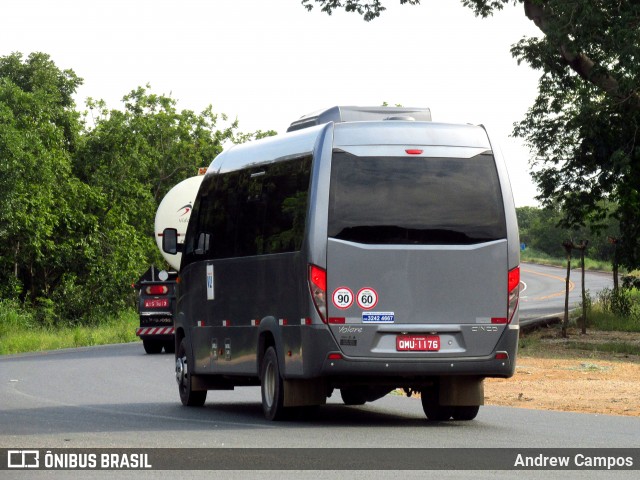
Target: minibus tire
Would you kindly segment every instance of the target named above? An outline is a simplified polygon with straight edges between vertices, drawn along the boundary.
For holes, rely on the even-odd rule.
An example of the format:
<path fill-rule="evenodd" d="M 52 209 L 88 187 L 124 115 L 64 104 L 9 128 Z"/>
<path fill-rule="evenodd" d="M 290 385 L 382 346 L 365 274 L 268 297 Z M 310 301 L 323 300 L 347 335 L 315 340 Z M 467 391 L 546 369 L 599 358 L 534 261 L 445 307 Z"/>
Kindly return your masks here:
<path fill-rule="evenodd" d="M 341 397 L 345 405 L 352 406 L 364 405 L 366 403 L 366 399 L 363 390 L 356 387 L 347 387 L 345 388 L 341 388 L 340 391 Z"/>
<path fill-rule="evenodd" d="M 283 419 L 285 415 L 284 400 L 284 382 L 280 374 L 277 355 L 274 347 L 269 347 L 266 352 L 262 361 L 260 372 L 262 403 L 264 414 L 267 419 L 276 421 Z"/>
<path fill-rule="evenodd" d="M 423 405 L 423 409 L 425 414 L 429 420 L 434 421 L 448 421 L 452 416 L 453 411 L 453 407 L 448 406 L 432 405 Z"/>
<path fill-rule="evenodd" d="M 191 375 L 189 372 L 189 362 L 187 352 L 186 338 L 182 338 L 176 356 L 176 378 L 178 382 L 179 393 L 181 401 L 184 406 L 203 406 L 206 400 L 207 390 L 197 391 L 192 390 Z M 182 368 L 182 375 L 178 375 L 178 362 L 181 362 Z"/>
<path fill-rule="evenodd" d="M 453 407 L 453 411 L 452 416 L 454 420 L 467 421 L 475 419 L 479 411 L 480 406 L 476 405 L 477 406 L 459 406 Z"/>
<path fill-rule="evenodd" d="M 421 393 L 421 401 L 424 413 L 430 421 L 447 421 L 452 417 L 455 407 L 440 405 L 437 400 L 438 396 L 438 390 L 428 390 Z"/>

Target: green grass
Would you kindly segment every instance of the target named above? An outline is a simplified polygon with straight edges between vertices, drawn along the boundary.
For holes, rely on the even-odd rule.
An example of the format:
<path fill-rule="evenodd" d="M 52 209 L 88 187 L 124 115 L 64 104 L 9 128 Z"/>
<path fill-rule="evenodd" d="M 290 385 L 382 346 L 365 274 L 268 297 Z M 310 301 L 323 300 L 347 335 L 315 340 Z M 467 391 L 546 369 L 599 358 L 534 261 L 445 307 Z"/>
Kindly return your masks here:
<path fill-rule="evenodd" d="M 519 337 L 519 351 L 527 353 L 530 352 L 534 352 L 540 349 L 541 345 L 541 341 L 538 335 L 523 334 L 521 333 Z"/>
<path fill-rule="evenodd" d="M 588 321 L 588 328 L 593 328 L 598 330 L 607 331 L 632 332 L 640 332 L 640 315 L 636 315 L 627 317 L 623 317 L 611 312 L 602 311 L 596 304 L 587 315 Z"/>
<path fill-rule="evenodd" d="M 588 327 L 604 331 L 635 332 L 640 332 L 640 292 L 636 289 L 629 290 L 621 289 L 617 293 L 610 289 L 605 289 L 598 293 L 597 298 L 590 301 L 590 307 L 587 314 L 588 322 Z"/>
<path fill-rule="evenodd" d="M 594 298 L 589 298 L 587 317 L 587 336 L 580 336 L 581 322 L 578 318 L 581 314 L 581 308 L 574 311 L 569 320 L 569 339 L 561 339 L 561 327 L 559 323 L 521 334 L 519 342 L 519 351 L 526 356 L 557 358 L 598 358 L 609 355 L 624 356 L 640 356 L 640 346 L 637 335 L 640 331 L 640 290 L 621 289 L 617 293 L 609 289 L 604 289 Z"/>
<path fill-rule="evenodd" d="M 624 342 L 611 342 L 595 344 L 594 343 L 578 342 L 568 342 L 567 347 L 573 349 L 580 350 L 603 353 L 625 354 L 630 355 L 640 355 L 640 346 Z"/>
<path fill-rule="evenodd" d="M 521 252 L 521 260 L 526 262 L 557 266 L 566 268 L 566 257 L 553 257 L 543 252 L 529 248 L 528 248 Z M 605 271 L 612 272 L 612 265 L 610 262 L 591 259 L 587 257 L 585 259 L 585 266 L 587 270 Z M 580 257 L 573 256 L 571 260 L 572 269 L 577 269 L 581 268 Z"/>
<path fill-rule="evenodd" d="M 103 319 L 91 326 L 64 326 L 50 327 L 38 325 L 31 314 L 23 311 L 13 302 L 0 301 L 0 355 L 78 347 L 131 342 L 137 341 L 135 331 L 139 323 L 138 315 L 132 309 L 115 316 Z"/>

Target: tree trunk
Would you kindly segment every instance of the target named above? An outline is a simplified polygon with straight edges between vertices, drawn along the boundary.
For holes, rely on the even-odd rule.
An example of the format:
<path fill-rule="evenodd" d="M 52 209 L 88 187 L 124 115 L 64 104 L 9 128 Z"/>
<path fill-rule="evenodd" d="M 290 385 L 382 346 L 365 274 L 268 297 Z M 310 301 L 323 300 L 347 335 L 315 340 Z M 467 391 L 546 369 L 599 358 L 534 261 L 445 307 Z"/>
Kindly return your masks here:
<path fill-rule="evenodd" d="M 618 292 L 619 288 L 618 267 L 618 241 L 617 239 L 613 239 L 614 246 L 613 267 L 613 280 L 614 292 Z"/>
<path fill-rule="evenodd" d="M 15 249 L 14 264 L 14 276 L 17 281 L 18 279 L 19 267 L 18 258 L 20 246 L 20 242 L 18 241 Z"/>
<path fill-rule="evenodd" d="M 563 245 L 565 249 L 567 256 L 567 270 L 566 274 L 565 295 L 565 300 L 564 317 L 562 327 L 562 338 L 568 338 L 567 331 L 569 320 L 569 302 L 571 261 L 571 257 L 572 243 L 568 242 L 564 242 Z"/>
<path fill-rule="evenodd" d="M 585 256 L 586 242 L 583 242 L 581 249 L 582 277 L 582 312 L 583 310 L 582 319 L 582 326 L 581 333 L 586 335 L 587 313 L 587 307 L 585 299 L 586 299 L 585 288 Z"/>

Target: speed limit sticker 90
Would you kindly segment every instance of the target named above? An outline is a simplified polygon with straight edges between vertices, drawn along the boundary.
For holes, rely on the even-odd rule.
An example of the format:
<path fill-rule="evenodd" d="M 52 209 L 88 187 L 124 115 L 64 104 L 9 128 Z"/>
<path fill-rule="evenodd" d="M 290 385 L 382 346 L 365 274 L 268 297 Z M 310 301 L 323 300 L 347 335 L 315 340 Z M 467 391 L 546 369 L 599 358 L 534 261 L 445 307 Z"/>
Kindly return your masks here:
<path fill-rule="evenodd" d="M 366 310 L 370 309 L 376 306 L 378 302 L 378 294 L 373 288 L 366 287 L 359 290 L 356 300 L 358 305 L 361 309 Z"/>
<path fill-rule="evenodd" d="M 335 306 L 340 309 L 345 309 L 350 308 L 354 301 L 354 294 L 349 288 L 345 287 L 338 287 L 333 293 L 332 299 Z"/>

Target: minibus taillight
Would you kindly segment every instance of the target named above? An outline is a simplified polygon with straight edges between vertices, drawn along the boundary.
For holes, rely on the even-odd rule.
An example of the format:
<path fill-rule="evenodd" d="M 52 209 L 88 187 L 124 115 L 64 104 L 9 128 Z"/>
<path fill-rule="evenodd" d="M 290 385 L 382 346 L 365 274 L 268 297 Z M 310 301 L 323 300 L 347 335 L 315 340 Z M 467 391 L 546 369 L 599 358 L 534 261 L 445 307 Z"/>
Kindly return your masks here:
<path fill-rule="evenodd" d="M 508 272 L 508 320 L 510 324 L 517 308 L 519 297 L 520 271 L 519 266 Z"/>
<path fill-rule="evenodd" d="M 309 264 L 309 277 L 308 279 L 310 291 L 315 307 L 323 322 L 326 323 L 327 319 L 326 287 L 327 283 L 326 278 L 326 271 L 320 267 Z"/>

